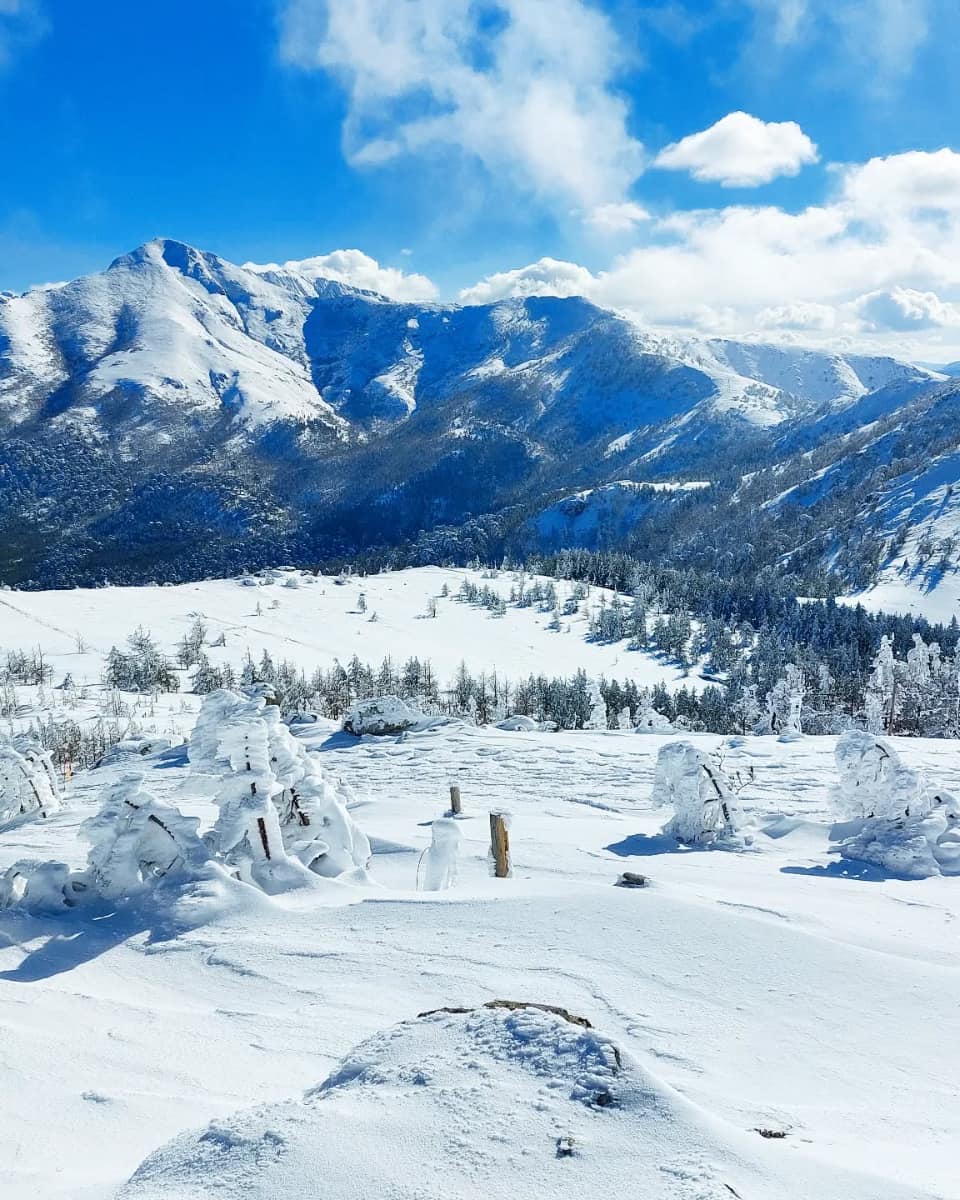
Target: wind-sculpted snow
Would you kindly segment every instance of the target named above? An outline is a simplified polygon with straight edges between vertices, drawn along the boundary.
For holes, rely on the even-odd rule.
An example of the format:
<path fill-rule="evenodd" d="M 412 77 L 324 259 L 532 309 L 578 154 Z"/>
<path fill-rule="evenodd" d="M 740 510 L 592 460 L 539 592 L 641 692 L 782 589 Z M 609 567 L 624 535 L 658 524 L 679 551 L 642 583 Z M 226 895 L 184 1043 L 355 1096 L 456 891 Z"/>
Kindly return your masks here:
<path fill-rule="evenodd" d="M 621 1196 L 637 1191 L 664 1200 L 724 1200 L 731 1195 L 796 1200 L 938 1200 L 952 1193 L 960 1120 L 952 1046 L 960 1036 L 956 991 L 958 880 L 943 875 L 917 880 L 876 863 L 842 857 L 831 835 L 835 737 L 687 737 L 738 785 L 737 805 L 754 838 L 749 851 L 705 852 L 664 837 L 651 797 L 658 751 L 677 736 L 624 730 L 557 732 L 450 724 L 397 737 L 354 738 L 321 721 L 296 724 L 296 742 L 317 759 L 326 779 L 350 781 L 353 816 L 371 836 L 370 886 L 298 888 L 272 897 L 208 867 L 149 882 L 150 868 L 171 862 L 175 842 L 148 817 L 209 831 L 219 810 L 181 744 L 137 756 L 142 779 L 128 789 L 129 756 L 73 776 L 61 811 L 5 829 L 0 837 L 0 876 L 18 861 L 44 865 L 27 882 L 52 903 L 0 912 L 0 1013 L 6 1087 L 0 1093 L 3 1200 L 75 1200 L 78 1196 L 200 1200 L 204 1197 L 329 1197 L 414 1196 Z M 113 880 L 135 861 L 134 901 L 62 904 L 64 881 L 84 875 L 91 849 L 80 829 L 111 797 L 139 808 L 100 827 L 97 853 Z M 960 768 L 953 744 L 916 737 L 889 740 L 905 766 L 957 792 Z M 420 890 L 452 781 L 463 795 L 455 880 L 443 851 L 441 890 Z M 513 876 L 490 877 L 488 811 L 510 809 Z M 483 1009 L 496 999 L 552 1005 L 591 1022 L 592 1030 L 537 1010 Z M 159 719 L 171 740 L 193 723 L 176 700 Z M 615 887 L 624 870 L 647 877 L 645 889 Z"/>
<path fill-rule="evenodd" d="M 217 1197 L 251 1200 L 313 1200 L 319 1187 L 332 1200 L 368 1200 L 372 1197 L 439 1197 L 553 1200 L 561 1196 L 625 1195 L 638 1185 L 649 1200 L 720 1200 L 724 1197 L 754 1195 L 770 1200 L 822 1200 L 823 1179 L 804 1156 L 767 1154 L 762 1141 L 710 1118 L 658 1081 L 601 1032 L 583 1028 L 559 1015 L 520 1005 L 516 1009 L 482 1008 L 449 1014 L 440 1012 L 392 1027 L 360 1044 L 323 1083 L 299 1100 L 254 1110 L 181 1137 L 145 1160 L 118 1195 L 118 1200 L 199 1200 Z M 833 1181 L 847 1199 L 867 1200 L 875 1183 L 839 1171 Z M 886 1196 L 908 1195 L 892 1188 Z"/>

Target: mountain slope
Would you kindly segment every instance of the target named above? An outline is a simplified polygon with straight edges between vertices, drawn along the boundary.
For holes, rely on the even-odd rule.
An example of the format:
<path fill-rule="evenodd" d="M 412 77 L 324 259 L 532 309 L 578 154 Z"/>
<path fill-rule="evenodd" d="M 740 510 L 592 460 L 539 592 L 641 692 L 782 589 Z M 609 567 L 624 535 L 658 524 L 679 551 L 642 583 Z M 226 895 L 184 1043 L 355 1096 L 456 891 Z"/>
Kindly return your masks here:
<path fill-rule="evenodd" d="M 580 299 L 530 298 L 466 307 L 396 302 L 319 276 L 316 262 L 241 267 L 170 239 L 159 239 L 119 258 L 102 273 L 0 301 L 0 581 L 52 585 L 103 579 L 177 578 L 286 560 L 306 561 L 419 542 L 419 557 L 495 553 L 538 530 L 536 516 L 569 495 L 612 485 L 708 479 L 716 485 L 701 496 L 651 493 L 641 506 L 619 502 L 615 522 L 604 521 L 605 541 L 702 565 L 749 561 L 750 569 L 779 561 L 796 532 L 780 507 L 762 506 L 812 470 L 804 457 L 887 420 L 944 386 L 942 376 L 906 363 L 728 341 L 662 336 Z M 747 470 L 764 480 L 750 485 L 750 555 L 744 560 L 741 504 L 733 537 L 729 504 L 739 504 Z M 544 539 L 552 544 L 564 527 L 554 522 Z"/>

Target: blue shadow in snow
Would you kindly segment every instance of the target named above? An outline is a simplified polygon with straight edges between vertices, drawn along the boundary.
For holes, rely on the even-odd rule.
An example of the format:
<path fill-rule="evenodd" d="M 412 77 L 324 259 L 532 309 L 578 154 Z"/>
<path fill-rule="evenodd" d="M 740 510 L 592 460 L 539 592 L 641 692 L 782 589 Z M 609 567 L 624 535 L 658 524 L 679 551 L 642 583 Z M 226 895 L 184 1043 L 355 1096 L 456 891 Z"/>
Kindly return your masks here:
<path fill-rule="evenodd" d="M 687 846 L 668 836 L 662 835 L 651 836 L 640 834 L 635 834 L 627 837 L 619 842 L 608 845 L 605 849 L 621 857 L 642 857 L 653 856 L 670 853 L 686 853 L 697 848 Z"/>
<path fill-rule="evenodd" d="M 188 748 L 186 744 L 169 748 L 159 753 L 156 762 L 152 764 L 153 769 L 161 769 L 180 768 L 188 765 Z"/>
<path fill-rule="evenodd" d="M 23 913 L 8 912 L 0 916 L 0 934 L 7 936 L 12 943 L 21 943 L 50 932 L 45 941 L 29 953 L 15 968 L 0 972 L 0 981 L 14 983 L 33 983 L 63 974 L 106 953 L 139 934 L 149 931 L 148 946 L 177 937 L 177 930 L 173 922 L 165 920 L 163 912 L 155 909 L 150 912 L 131 907 L 96 914 L 88 908 L 53 917 L 40 917 Z"/>
<path fill-rule="evenodd" d="M 895 879 L 910 879 L 911 877 L 897 875 L 872 864 L 855 860 L 842 859 L 823 865 L 807 867 L 791 866 L 781 867 L 781 873 L 816 877 L 839 878 L 859 881 L 880 882 Z"/>

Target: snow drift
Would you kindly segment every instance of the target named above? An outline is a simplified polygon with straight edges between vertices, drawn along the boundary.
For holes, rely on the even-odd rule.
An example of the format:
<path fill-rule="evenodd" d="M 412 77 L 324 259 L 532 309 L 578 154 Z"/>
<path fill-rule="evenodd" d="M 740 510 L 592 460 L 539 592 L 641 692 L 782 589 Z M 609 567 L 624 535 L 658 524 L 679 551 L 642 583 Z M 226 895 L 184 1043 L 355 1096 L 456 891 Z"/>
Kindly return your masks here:
<path fill-rule="evenodd" d="M 607 1036 L 554 1012 L 521 1006 L 428 1014 L 375 1035 L 356 1048 L 323 1083 L 299 1100 L 255 1109 L 183 1135 L 147 1158 L 118 1195 L 118 1200 L 316 1200 L 369 1200 L 373 1197 L 475 1200 L 538 1200 L 642 1194 L 646 1200 L 726 1200 L 732 1195 L 778 1200 L 823 1200 L 823 1175 L 811 1161 L 713 1119 L 651 1077 Z M 878 1183 L 831 1170 L 836 1194 L 851 1200 L 875 1200 Z M 907 1194 L 885 1184 L 883 1194 L 891 1200 Z"/>

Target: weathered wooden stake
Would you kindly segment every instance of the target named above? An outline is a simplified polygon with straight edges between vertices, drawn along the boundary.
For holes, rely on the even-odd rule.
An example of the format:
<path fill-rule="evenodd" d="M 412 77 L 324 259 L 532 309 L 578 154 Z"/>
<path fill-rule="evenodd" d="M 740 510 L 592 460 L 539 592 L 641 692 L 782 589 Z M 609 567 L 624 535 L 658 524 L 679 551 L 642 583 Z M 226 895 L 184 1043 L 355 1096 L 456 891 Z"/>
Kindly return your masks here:
<path fill-rule="evenodd" d="M 460 815 L 462 810 L 461 807 L 461 797 L 459 785 L 450 785 L 450 811 L 455 815 Z"/>
<path fill-rule="evenodd" d="M 507 878 L 510 874 L 510 853 L 508 832 L 504 815 L 493 811 L 490 815 L 491 849 L 495 865 L 495 878 Z"/>

